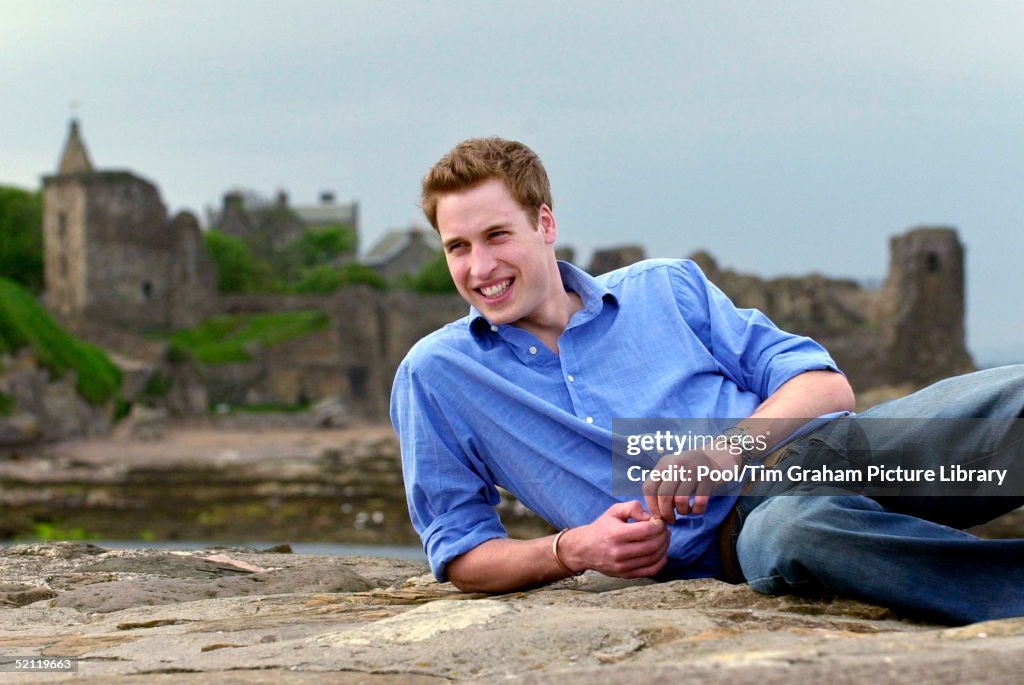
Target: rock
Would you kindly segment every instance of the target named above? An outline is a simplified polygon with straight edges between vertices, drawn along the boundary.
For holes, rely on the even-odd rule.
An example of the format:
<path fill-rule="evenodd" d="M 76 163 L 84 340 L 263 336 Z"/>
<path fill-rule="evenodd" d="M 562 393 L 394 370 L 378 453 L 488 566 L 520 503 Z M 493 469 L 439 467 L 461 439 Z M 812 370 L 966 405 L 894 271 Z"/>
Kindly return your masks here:
<path fill-rule="evenodd" d="M 221 597 L 252 596 L 294 593 L 327 593 L 368 591 L 374 585 L 353 571 L 337 564 L 319 563 L 288 569 L 269 569 L 254 573 L 244 566 L 253 567 L 248 562 L 219 560 L 187 554 L 156 554 L 137 556 L 115 555 L 77 567 L 77 571 L 83 573 L 103 573 L 109 581 L 89 583 L 62 593 L 50 604 L 56 607 L 68 607 L 92 612 L 107 613 L 132 607 L 171 604 Z"/>
<path fill-rule="evenodd" d="M 55 378 L 47 369 L 42 367 L 31 348 L 27 347 L 12 355 L 0 355 L 0 393 L 8 396 L 17 410 L 10 417 L 0 418 L 0 447 L 25 444 L 38 441 L 48 441 L 106 434 L 109 430 L 114 410 L 113 401 L 103 406 L 92 406 L 78 394 L 76 374 L 71 370 Z"/>
<path fill-rule="evenodd" d="M 645 251 L 642 245 L 623 245 L 619 246 L 596 250 L 593 255 L 587 271 L 593 275 L 600 275 L 616 269 L 631 265 L 645 258 Z"/>
<path fill-rule="evenodd" d="M 336 397 L 329 397 L 321 400 L 314 404 L 311 410 L 315 426 L 325 428 L 341 428 L 346 427 L 349 423 L 349 414 L 347 408 L 342 400 Z"/>
<path fill-rule="evenodd" d="M 13 606 L 22 606 L 46 599 L 55 597 L 57 593 L 49 588 L 32 586 L 27 584 L 17 583 L 12 584 L 8 583 L 0 583 L 0 605 Z"/>
<path fill-rule="evenodd" d="M 25 412 L 19 412 L 7 417 L 0 417 L 0 448 L 25 446 L 37 442 L 42 438 L 43 434 L 39 426 L 37 418 L 33 415 Z"/>
<path fill-rule="evenodd" d="M 172 553 L 140 550 L 109 551 L 79 543 L 20 545 L 0 551 L 0 595 L 18 599 L 0 604 L 0 656 L 78 656 L 78 677 L 86 682 L 263 683 L 414 683 L 477 682 L 548 683 L 699 682 L 703 685 L 763 685 L 826 681 L 832 684 L 1018 682 L 1024 639 L 1024 617 L 951 628 L 904 620 L 886 609 L 852 601 L 762 596 L 745 587 L 708 580 L 661 582 L 608 578 L 592 572 L 529 591 L 490 596 L 465 594 L 431 579 L 424 564 L 369 557 L 318 557 L 227 549 Z"/>
<path fill-rule="evenodd" d="M 167 409 L 160 407 L 148 407 L 142 404 L 137 403 L 132 405 L 129 415 L 116 426 L 112 436 L 116 440 L 127 440 L 136 439 L 144 441 L 157 440 L 163 438 L 169 426 L 169 415 Z"/>

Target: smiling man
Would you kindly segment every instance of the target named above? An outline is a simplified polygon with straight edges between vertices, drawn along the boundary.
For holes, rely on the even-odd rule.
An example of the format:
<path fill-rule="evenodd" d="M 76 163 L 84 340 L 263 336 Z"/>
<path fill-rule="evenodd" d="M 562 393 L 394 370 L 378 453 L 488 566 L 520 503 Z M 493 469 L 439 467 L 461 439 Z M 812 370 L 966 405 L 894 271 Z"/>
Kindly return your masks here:
<path fill-rule="evenodd" d="M 613 576 L 675 578 L 724 577 L 770 593 L 832 590 L 945 621 L 959 622 L 1024 613 L 1024 543 L 996 547 L 941 524 L 973 525 L 1019 505 L 1024 498 L 1000 498 L 983 506 L 887 505 L 862 496 L 738 498 L 735 494 L 712 495 L 707 483 L 654 478 L 643 485 L 643 499 L 625 496 L 613 487 L 612 420 L 631 417 L 741 418 L 724 433 L 760 446 L 758 453 L 717 448 L 666 455 L 658 465 L 665 473 L 697 468 L 732 469 L 764 456 L 811 464 L 820 457 L 806 445 L 836 440 L 853 408 L 853 391 L 826 351 L 812 339 L 780 331 L 759 311 L 738 309 L 688 260 L 649 260 L 596 278 L 554 257 L 557 228 L 547 176 L 539 158 L 522 143 L 489 137 L 464 141 L 432 167 L 423 182 L 423 209 L 441 238 L 453 281 L 470 307 L 470 314 L 417 342 L 398 370 L 392 394 L 392 419 L 400 439 L 409 510 L 436 576 L 468 591 L 505 591 L 548 582 L 591 569 Z M 942 397 L 957 396 L 963 415 L 1018 417 L 1024 404 L 1024 368 L 951 379 L 876 411 L 878 416 L 931 416 Z M 535 540 L 510 540 L 496 513 L 499 485 L 507 489 L 561 532 Z M 995 582 L 999 600 L 982 598 Z M 948 561 L 959 559 L 954 580 Z M 891 581 L 902 572 L 906 583 Z"/>
<path fill-rule="evenodd" d="M 565 329 L 572 314 L 582 308 L 580 297 L 563 287 L 553 247 L 558 232 L 549 197 L 531 211 L 525 210 L 502 179 L 490 178 L 470 187 L 448 193 L 438 200 L 434 209 L 437 224 L 445 227 L 441 234 L 450 272 L 460 294 L 493 325 L 510 324 L 529 331 L 553 350 L 557 350 L 557 339 Z"/>

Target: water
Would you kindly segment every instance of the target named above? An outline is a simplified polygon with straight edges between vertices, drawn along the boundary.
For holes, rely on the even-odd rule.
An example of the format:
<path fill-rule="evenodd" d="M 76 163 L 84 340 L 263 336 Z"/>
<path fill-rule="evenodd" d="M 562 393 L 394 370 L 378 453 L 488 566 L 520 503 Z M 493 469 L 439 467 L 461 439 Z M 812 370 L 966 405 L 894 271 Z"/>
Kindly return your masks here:
<path fill-rule="evenodd" d="M 338 543 L 289 543 L 295 554 L 346 556 L 376 556 L 426 562 L 426 555 L 419 546 L 380 545 L 357 545 Z M 197 541 L 152 541 L 130 540 L 82 540 L 86 542 L 107 549 L 131 549 L 184 550 L 188 551 L 205 550 L 217 547 L 241 547 L 259 550 L 266 549 L 280 543 L 266 542 L 252 542 L 236 543 Z M 30 541 L 0 541 L 0 548 L 6 547 Z"/>

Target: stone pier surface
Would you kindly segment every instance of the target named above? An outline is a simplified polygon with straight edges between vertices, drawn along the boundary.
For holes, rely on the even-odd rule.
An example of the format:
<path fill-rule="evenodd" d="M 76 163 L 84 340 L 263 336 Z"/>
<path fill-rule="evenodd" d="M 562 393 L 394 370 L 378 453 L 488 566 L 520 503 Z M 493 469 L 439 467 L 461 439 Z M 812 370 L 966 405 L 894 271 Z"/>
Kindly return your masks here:
<path fill-rule="evenodd" d="M 329 683 L 366 684 L 466 682 L 557 683 L 690 682 L 737 685 L 827 681 L 837 684 L 1019 682 L 1024 663 L 1024 619 L 1011 619 L 951 628 L 908 621 L 882 608 L 851 601 L 760 596 L 748 588 L 710 580 L 663 582 L 616 580 L 592 573 L 531 591 L 490 596 L 459 593 L 452 585 L 435 583 L 423 563 L 378 558 L 307 556 L 224 547 L 186 552 L 106 550 L 86 543 L 63 542 L 18 545 L 0 551 L 0 656 L 78 657 L 78 673 L 3 673 L 2 682 L 165 683 Z"/>

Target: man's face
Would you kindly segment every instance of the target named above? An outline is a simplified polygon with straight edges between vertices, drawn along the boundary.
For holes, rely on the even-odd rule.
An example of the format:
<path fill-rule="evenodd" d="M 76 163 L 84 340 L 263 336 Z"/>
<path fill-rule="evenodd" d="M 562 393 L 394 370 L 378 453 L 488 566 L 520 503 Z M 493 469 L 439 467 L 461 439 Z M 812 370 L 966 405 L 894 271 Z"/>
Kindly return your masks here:
<path fill-rule="evenodd" d="M 556 237 L 556 225 L 550 209 L 545 204 L 540 208 L 537 223 L 532 222 L 526 212 L 512 196 L 504 182 L 499 179 L 490 179 L 468 189 L 444 195 L 437 204 L 437 222 L 451 275 L 460 294 L 494 324 L 508 324 L 531 321 L 562 285 L 553 283 L 553 266 L 552 246 Z"/>

